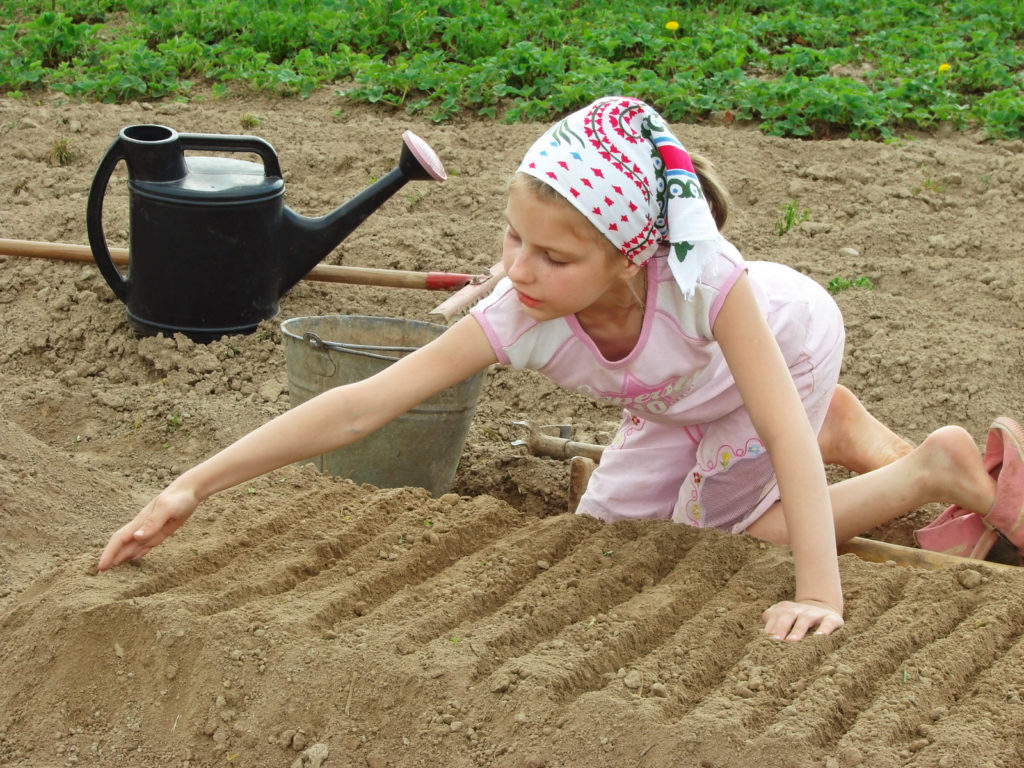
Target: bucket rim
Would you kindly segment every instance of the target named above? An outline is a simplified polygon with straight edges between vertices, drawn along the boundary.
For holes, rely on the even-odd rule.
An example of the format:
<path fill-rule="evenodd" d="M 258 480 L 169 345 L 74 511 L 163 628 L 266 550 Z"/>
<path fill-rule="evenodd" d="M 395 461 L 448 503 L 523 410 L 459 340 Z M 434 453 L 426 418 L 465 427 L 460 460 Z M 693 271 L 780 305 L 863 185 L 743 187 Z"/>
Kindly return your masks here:
<path fill-rule="evenodd" d="M 447 330 L 449 326 L 427 321 L 406 318 L 381 316 L 337 314 L 298 316 L 282 321 L 280 325 L 282 333 L 299 341 L 302 338 L 287 326 L 302 321 L 336 319 L 344 319 L 378 321 L 389 323 L 398 323 L 436 329 L 443 331 Z"/>
<path fill-rule="evenodd" d="M 283 335 L 317 350 L 331 350 L 394 362 L 398 361 L 401 357 L 392 357 L 378 353 L 383 352 L 412 353 L 424 345 L 414 346 L 371 345 L 327 340 L 323 339 L 314 331 L 306 331 L 300 335 L 287 326 L 291 324 L 298 325 L 300 321 L 310 321 L 339 319 L 364 320 L 387 324 L 399 324 L 429 330 L 437 330 L 439 335 L 448 329 L 446 325 L 405 318 L 358 315 L 331 314 L 326 315 L 300 316 L 283 321 L 280 326 Z"/>

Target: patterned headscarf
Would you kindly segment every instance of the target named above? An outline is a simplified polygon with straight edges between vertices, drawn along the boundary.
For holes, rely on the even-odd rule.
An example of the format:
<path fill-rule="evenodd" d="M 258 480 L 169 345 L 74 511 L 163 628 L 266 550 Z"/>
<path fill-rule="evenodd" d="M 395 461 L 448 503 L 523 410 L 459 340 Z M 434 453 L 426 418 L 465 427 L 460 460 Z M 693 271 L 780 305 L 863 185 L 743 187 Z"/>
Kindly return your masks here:
<path fill-rule="evenodd" d="M 631 261 L 642 266 L 664 242 L 670 246 L 669 261 L 673 275 L 685 296 L 691 296 L 703 268 L 715 257 L 720 235 L 687 152 L 656 111 L 642 101 L 624 97 L 602 98 L 551 127 L 529 150 L 517 171 L 533 176 L 557 190 Z"/>

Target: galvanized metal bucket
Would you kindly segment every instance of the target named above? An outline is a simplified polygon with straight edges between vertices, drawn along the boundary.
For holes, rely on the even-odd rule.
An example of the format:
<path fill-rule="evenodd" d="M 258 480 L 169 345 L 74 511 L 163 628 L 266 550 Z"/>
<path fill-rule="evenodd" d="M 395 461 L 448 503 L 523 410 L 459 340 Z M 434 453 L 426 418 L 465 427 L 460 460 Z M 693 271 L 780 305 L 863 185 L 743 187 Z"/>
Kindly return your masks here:
<path fill-rule="evenodd" d="M 441 392 L 361 440 L 310 460 L 322 471 L 380 487 L 423 487 L 436 496 L 448 492 L 457 468 L 468 430 L 487 372 L 483 371 Z M 292 408 L 329 389 L 370 377 L 445 332 L 446 326 L 397 318 L 334 315 L 292 318 L 281 324 Z"/>

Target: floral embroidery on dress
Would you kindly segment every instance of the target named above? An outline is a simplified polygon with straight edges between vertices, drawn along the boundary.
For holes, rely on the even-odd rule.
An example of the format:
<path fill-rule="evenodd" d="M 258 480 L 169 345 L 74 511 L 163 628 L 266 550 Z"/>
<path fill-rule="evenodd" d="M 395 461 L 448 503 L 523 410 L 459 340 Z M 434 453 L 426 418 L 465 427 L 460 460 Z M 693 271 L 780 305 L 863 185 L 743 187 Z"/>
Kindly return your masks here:
<path fill-rule="evenodd" d="M 758 438 L 754 437 L 747 440 L 743 447 L 737 448 L 730 445 L 721 445 L 716 452 L 714 460 L 705 462 L 692 472 L 692 480 L 690 496 L 683 506 L 686 518 L 689 523 L 697 527 L 702 527 L 703 510 L 699 502 L 700 492 L 700 487 L 703 481 L 709 477 L 725 471 L 738 460 L 748 457 L 753 458 L 761 455 L 766 452 L 763 444 Z"/>
<path fill-rule="evenodd" d="M 710 462 L 706 462 L 700 467 L 706 475 L 716 471 L 726 470 L 734 460 L 743 458 L 748 455 L 752 457 L 761 455 L 765 450 L 763 443 L 756 437 L 752 437 L 741 447 L 734 447 L 730 445 L 723 445 L 718 448 L 715 459 Z"/>
<path fill-rule="evenodd" d="M 619 448 L 624 444 L 627 437 L 643 430 L 645 420 L 633 414 L 629 414 L 629 425 L 624 428 L 620 428 L 612 442 L 610 447 Z"/>

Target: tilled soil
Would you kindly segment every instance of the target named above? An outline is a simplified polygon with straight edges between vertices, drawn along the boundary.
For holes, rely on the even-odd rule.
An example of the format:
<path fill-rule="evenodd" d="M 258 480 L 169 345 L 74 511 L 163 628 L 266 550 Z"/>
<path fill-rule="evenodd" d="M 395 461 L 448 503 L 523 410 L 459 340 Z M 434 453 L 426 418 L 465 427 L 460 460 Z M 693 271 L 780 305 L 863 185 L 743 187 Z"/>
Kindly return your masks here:
<path fill-rule="evenodd" d="M 291 466 L 212 498 L 178 535 L 138 564 L 97 577 L 94 564 L 108 536 L 175 475 L 290 405 L 279 321 L 291 317 L 355 313 L 443 322 L 430 312 L 447 293 L 302 282 L 282 298 L 281 315 L 248 334 L 199 345 L 182 336 L 137 338 L 121 306 L 93 265 L 0 257 L 0 765 L 123 766 L 708 766 L 1016 766 L 1024 762 L 1024 577 L 981 564 L 931 572 L 841 557 L 848 625 L 832 636 L 779 645 L 763 636 L 760 612 L 793 592 L 789 552 L 751 539 L 661 523 L 607 525 L 566 514 L 567 463 L 531 455 L 510 443 L 525 436 L 514 420 L 573 425 L 574 439 L 605 443 L 615 431 L 619 413 L 558 389 L 542 377 L 497 367 L 488 375 L 451 492 L 436 498 L 416 488 L 379 489 Z M 747 257 L 787 262 L 821 281 L 867 277 L 874 288 L 851 287 L 836 294 L 849 328 L 843 379 L 892 428 L 916 442 L 942 423 L 962 423 L 983 446 L 988 425 L 1000 413 L 1020 417 L 1024 361 L 1021 205 L 1024 200 L 1024 145 L 954 135 L 909 138 L 895 143 L 801 142 L 764 137 L 748 126 L 677 126 L 684 144 L 715 159 L 736 200 L 731 236 Z M 96 163 L 122 126 L 146 121 L 193 132 L 255 133 L 278 148 L 292 208 L 309 217 L 327 212 L 393 168 L 406 127 L 427 139 L 448 166 L 449 181 L 408 185 L 341 244 L 327 262 L 395 269 L 483 272 L 498 259 L 505 181 L 542 126 L 468 121 L 436 126 L 381 109 L 348 105 L 327 91 L 304 101 L 238 97 L 163 104 L 81 105 L 53 98 L 0 100 L 0 237 L 85 244 L 85 201 Z M 126 197 L 121 173 L 108 192 L 104 222 L 111 245 L 127 245 Z M 871 534 L 901 545 L 941 508 L 933 504 Z M 807 218 L 782 235 L 776 229 L 787 205 Z M 63 166 L 54 152 L 62 138 L 73 157 Z"/>

